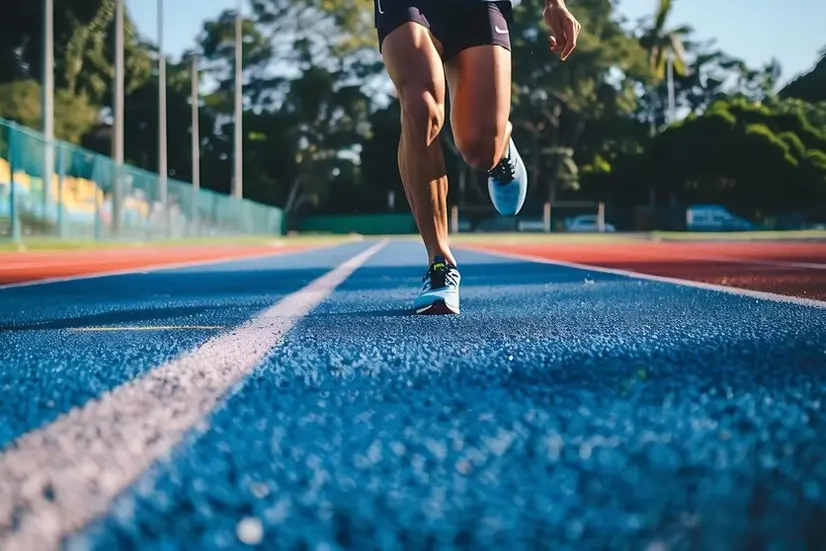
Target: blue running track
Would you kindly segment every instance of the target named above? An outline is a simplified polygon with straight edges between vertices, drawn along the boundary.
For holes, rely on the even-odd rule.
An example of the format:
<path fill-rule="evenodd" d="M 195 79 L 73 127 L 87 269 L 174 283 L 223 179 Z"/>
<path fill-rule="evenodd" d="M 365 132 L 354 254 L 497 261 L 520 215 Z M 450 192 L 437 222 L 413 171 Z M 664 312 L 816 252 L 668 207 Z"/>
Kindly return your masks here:
<path fill-rule="evenodd" d="M 306 315 L 199 427 L 117 496 L 105 514 L 62 540 L 66 549 L 263 549 L 325 551 L 356 550 L 559 550 L 577 549 L 681 550 L 826 550 L 826 309 L 766 300 L 460 250 L 462 315 L 441 317 L 414 317 L 408 311 L 425 269 L 423 248 L 413 241 L 391 241 Z M 266 258 L 0 290 L 0 458 L 15 449 L 15 438 L 44 429 L 70 411 L 233 329 L 375 243 L 366 241 Z M 0 542 L 19 528 L 20 504 L 5 509 L 0 495 Z M 124 331 L 78 332 L 77 328 L 121 327 Z M 94 446 L 87 435 L 77 446 Z M 146 331 L 147 325 L 177 328 Z"/>

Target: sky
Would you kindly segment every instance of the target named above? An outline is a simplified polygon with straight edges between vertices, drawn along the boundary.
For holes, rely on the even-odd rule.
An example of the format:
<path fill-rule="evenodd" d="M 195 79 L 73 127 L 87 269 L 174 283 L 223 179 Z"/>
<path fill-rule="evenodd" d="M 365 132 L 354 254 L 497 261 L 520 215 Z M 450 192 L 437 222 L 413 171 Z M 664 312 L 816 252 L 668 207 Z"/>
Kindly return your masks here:
<path fill-rule="evenodd" d="M 826 19 L 826 0 L 790 0 L 784 3 L 773 0 L 676 0 L 669 24 L 670 28 L 685 24 L 692 25 L 699 40 L 716 39 L 717 47 L 729 54 L 744 60 L 751 66 L 757 67 L 776 57 L 782 67 L 781 84 L 812 68 L 819 58 L 819 53 L 826 45 L 826 35 L 823 31 L 823 23 Z M 222 11 L 235 8 L 237 0 L 164 0 L 164 50 L 174 58 L 195 45 L 195 40 L 205 20 L 218 16 Z M 128 9 L 141 34 L 153 41 L 157 41 L 157 0 L 127 0 Z M 632 20 L 653 13 L 657 0 L 618 0 L 618 12 Z M 568 0 L 568 6 L 576 15 L 576 0 Z"/>

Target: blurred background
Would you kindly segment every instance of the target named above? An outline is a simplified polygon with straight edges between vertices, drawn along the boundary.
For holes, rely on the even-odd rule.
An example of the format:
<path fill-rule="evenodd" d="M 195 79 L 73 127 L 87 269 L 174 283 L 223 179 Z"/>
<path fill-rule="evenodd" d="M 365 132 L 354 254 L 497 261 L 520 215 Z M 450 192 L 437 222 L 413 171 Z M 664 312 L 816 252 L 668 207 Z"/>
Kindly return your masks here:
<path fill-rule="evenodd" d="M 152 240 L 221 235 L 307 233 L 413 234 L 415 230 L 398 174 L 399 109 L 377 51 L 371 0 L 59 0 L 37 0 L 4 9 L 0 22 L 0 240 L 39 237 Z M 826 228 L 826 38 L 822 30 L 826 6 L 815 0 L 798 0 L 794 9 L 766 0 L 721 3 L 708 0 L 577 0 L 569 5 L 584 27 L 576 53 L 564 64 L 550 54 L 541 18 L 542 0 L 521 0 L 515 7 L 513 113 L 514 137 L 529 168 L 531 185 L 526 206 L 518 218 L 497 217 L 488 199 L 485 178 L 460 162 L 447 129 L 443 135 L 450 179 L 451 229 L 455 232 L 589 232 L 815 230 Z"/>

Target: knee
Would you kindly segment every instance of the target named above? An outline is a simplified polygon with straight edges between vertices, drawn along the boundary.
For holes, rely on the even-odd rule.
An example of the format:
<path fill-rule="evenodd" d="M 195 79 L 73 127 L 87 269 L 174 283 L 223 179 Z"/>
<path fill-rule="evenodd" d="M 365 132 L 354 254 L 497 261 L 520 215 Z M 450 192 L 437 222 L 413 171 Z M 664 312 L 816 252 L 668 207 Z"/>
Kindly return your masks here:
<path fill-rule="evenodd" d="M 454 138 L 458 149 L 466 163 L 477 170 L 484 171 L 492 169 L 498 162 L 500 155 L 504 148 L 504 132 L 500 132 L 494 125 L 488 126 L 480 125 L 468 131 L 462 132 L 455 132 Z"/>
<path fill-rule="evenodd" d="M 402 124 L 407 133 L 414 141 L 416 145 L 427 147 L 436 137 L 443 127 L 445 118 L 445 109 L 444 100 L 437 95 L 434 91 L 422 86 L 407 86 L 398 91 L 402 112 Z"/>

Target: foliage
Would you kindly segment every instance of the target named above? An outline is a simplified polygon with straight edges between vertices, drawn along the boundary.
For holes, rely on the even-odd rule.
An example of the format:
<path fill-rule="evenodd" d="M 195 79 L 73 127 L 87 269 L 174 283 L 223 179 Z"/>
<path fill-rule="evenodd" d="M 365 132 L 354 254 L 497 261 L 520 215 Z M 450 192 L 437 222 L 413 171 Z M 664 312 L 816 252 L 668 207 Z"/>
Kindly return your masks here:
<path fill-rule="evenodd" d="M 671 21 L 673 0 L 658 0 L 650 17 L 629 29 L 610 0 L 579 0 L 572 8 L 584 27 L 575 54 L 563 64 L 548 51 L 547 32 L 542 21 L 542 0 L 524 0 L 515 7 L 512 29 L 514 83 L 511 122 L 532 182 L 526 210 L 536 212 L 546 200 L 595 199 L 631 204 L 668 200 L 721 202 L 751 214 L 792 209 L 807 202 L 824 201 L 826 165 L 824 89 L 826 60 L 775 94 L 781 67 L 774 61 L 752 68 L 708 42 L 697 42 L 692 28 Z M 372 0 L 248 0 L 247 17 L 242 23 L 244 190 L 247 198 L 285 207 L 290 214 L 387 211 L 389 192 L 395 194 L 396 210 L 407 209 L 395 159 L 399 133 L 399 109 L 377 52 Z M 186 180 L 191 177 L 190 61 L 197 58 L 200 68 L 201 186 L 228 193 L 233 169 L 235 12 L 227 11 L 204 23 L 193 48 L 179 59 L 167 59 L 168 163 L 171 177 Z M 107 154 L 111 149 L 110 129 L 105 117 L 113 99 L 114 0 L 67 0 L 55 3 L 55 119 L 57 136 Z M 40 126 L 42 3 L 24 2 L 0 19 L 0 116 L 34 127 Z M 155 46 L 141 40 L 127 13 L 125 147 L 126 161 L 150 170 L 157 170 L 158 94 Z M 488 203 L 484 177 L 464 166 L 447 138 L 446 155 L 451 182 L 451 203 Z M 683 121 L 672 123 L 667 117 L 670 100 Z M 672 88 L 668 84 L 669 59 L 673 72 Z"/>
<path fill-rule="evenodd" d="M 42 87 L 35 80 L 19 80 L 13 82 L 0 84 L 0 118 L 13 121 L 32 128 L 42 128 Z M 94 125 L 98 118 L 98 111 L 90 103 L 85 95 L 75 95 L 64 89 L 58 89 L 55 95 L 55 129 L 55 138 L 77 143 Z"/>
<path fill-rule="evenodd" d="M 737 98 L 716 101 L 703 115 L 692 115 L 659 135 L 652 144 L 646 161 L 663 185 L 682 196 L 684 200 L 727 204 L 751 216 L 783 212 L 810 201 L 826 201 L 826 173 L 822 160 L 826 152 L 826 133 L 812 126 L 808 111 L 782 102 L 764 105 Z"/>
<path fill-rule="evenodd" d="M 779 93 L 780 97 L 787 98 L 794 98 L 813 103 L 826 101 L 826 47 L 821 52 L 821 58 L 815 67 L 809 72 L 797 78 L 790 83 Z"/>

